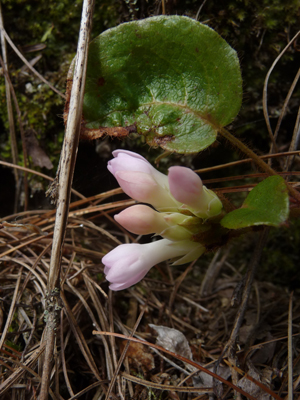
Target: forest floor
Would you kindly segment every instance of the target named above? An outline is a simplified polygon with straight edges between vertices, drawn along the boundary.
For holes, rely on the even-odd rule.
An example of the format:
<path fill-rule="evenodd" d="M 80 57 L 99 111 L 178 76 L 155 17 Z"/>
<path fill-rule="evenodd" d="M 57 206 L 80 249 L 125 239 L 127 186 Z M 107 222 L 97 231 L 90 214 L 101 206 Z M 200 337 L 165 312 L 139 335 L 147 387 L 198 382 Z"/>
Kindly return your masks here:
<path fill-rule="evenodd" d="M 189 265 L 173 267 L 165 263 L 156 266 L 140 283 L 129 289 L 118 292 L 109 291 L 101 262 L 103 255 L 118 244 L 136 240 L 114 223 L 112 216 L 125 206 L 132 204 L 132 200 L 115 200 L 121 189 L 115 190 L 71 203 L 69 219 L 61 266 L 61 292 L 50 299 L 46 289 L 55 214 L 55 210 L 32 211 L 17 215 L 22 223 L 15 224 L 16 215 L 8 217 L 0 229 L 1 261 L 1 299 L 0 318 L 1 378 L 0 389 L 1 399 L 37 399 L 43 370 L 45 344 L 43 335 L 47 313 L 45 307 L 46 302 L 52 301 L 56 317 L 55 351 L 51 362 L 50 395 L 53 399 L 208 399 L 215 392 L 220 399 L 233 398 L 268 399 L 285 399 L 293 386 L 294 399 L 299 398 L 300 370 L 299 333 L 300 314 L 299 290 L 291 294 L 285 287 L 261 280 L 259 270 L 253 282 L 245 314 L 239 321 L 240 309 L 245 293 L 245 278 L 250 261 L 243 261 L 243 246 L 251 244 L 254 248 L 257 234 L 251 234 L 244 240 L 232 244 Z M 136 338 L 130 344 L 125 337 Z M 235 256 L 238 246 L 240 257 Z"/>

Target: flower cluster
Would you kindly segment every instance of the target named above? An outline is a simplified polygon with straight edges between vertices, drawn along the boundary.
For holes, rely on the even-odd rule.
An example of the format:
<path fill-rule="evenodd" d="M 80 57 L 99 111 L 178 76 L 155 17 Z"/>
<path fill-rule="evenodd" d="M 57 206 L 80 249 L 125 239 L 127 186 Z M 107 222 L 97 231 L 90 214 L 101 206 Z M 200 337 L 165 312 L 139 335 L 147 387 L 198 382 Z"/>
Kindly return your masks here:
<path fill-rule="evenodd" d="M 197 234 L 207 229 L 206 220 L 220 214 L 223 205 L 215 193 L 203 186 L 200 177 L 189 168 L 177 166 L 170 167 L 168 177 L 158 171 L 143 157 L 133 152 L 122 150 L 117 150 L 112 153 L 115 158 L 108 162 L 108 169 L 114 176 L 125 193 L 132 198 L 140 202 L 150 204 L 154 209 L 145 205 L 135 205 L 126 209 L 114 217 L 116 221 L 130 232 L 140 235 L 151 234 L 160 235 L 163 239 L 144 244 L 126 244 L 120 245 L 103 257 L 102 261 L 105 266 L 104 272 L 112 290 L 121 290 L 129 287 L 140 281 L 154 265 L 165 260 L 172 259 L 174 266 L 195 260 L 204 253 L 205 247 L 194 239 Z"/>

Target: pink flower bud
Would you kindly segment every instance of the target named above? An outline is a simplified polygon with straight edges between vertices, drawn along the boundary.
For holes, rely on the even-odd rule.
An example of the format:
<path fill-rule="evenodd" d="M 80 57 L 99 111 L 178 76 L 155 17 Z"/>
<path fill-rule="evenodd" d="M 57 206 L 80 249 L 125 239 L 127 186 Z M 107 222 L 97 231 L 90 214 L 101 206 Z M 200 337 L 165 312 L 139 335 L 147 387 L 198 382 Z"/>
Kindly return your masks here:
<path fill-rule="evenodd" d="M 195 215 L 200 218 L 206 219 L 219 214 L 222 208 L 222 204 L 215 193 L 203 186 L 202 182 L 199 176 L 189 168 L 176 166 L 170 168 L 168 177 L 170 190 L 171 193 L 176 200 L 182 203 Z"/>
<path fill-rule="evenodd" d="M 168 188 L 168 177 L 157 170 L 143 157 L 136 153 L 130 151 L 122 150 L 116 150 L 112 152 L 114 158 L 108 162 L 108 170 L 115 176 L 116 172 L 121 171 L 143 172 L 153 176 L 157 183 L 159 183 L 163 187 Z"/>
<path fill-rule="evenodd" d="M 198 243 L 189 241 L 173 242 L 166 239 L 162 239 L 155 242 L 144 244 L 139 244 L 133 243 L 120 245 L 114 249 L 102 258 L 102 262 L 105 266 L 104 272 L 106 275 L 106 279 L 111 283 L 110 288 L 112 290 L 121 290 L 129 287 L 135 284 L 141 280 L 153 266 L 160 262 L 170 259 L 181 257 L 191 252 L 199 254 L 199 248 L 201 247 L 202 254 L 204 251 L 204 247 Z M 176 262 L 180 264 L 180 259 Z"/>
<path fill-rule="evenodd" d="M 161 232 L 168 227 L 168 224 L 166 223 L 162 214 L 145 205 L 135 205 L 124 210 L 120 213 L 114 216 L 115 220 L 126 229 L 134 234 L 143 235 L 157 233 Z"/>
<path fill-rule="evenodd" d="M 138 154 L 127 151 L 117 150 L 113 152 L 115 158 L 109 161 L 108 166 L 109 171 L 114 175 L 124 192 L 132 198 L 138 201 L 148 203 L 152 205 L 157 209 L 167 208 L 168 209 L 176 209 L 182 205 L 176 201 L 170 193 L 169 188 L 168 180 L 167 176 L 161 173 L 152 167 L 150 163 Z"/>

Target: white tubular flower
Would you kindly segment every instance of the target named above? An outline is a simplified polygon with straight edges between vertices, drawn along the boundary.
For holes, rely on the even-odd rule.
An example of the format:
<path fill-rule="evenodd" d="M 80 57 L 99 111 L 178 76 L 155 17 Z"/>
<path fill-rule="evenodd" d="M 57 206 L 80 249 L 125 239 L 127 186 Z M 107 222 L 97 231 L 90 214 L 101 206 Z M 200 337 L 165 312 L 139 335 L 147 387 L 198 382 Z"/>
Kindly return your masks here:
<path fill-rule="evenodd" d="M 109 289 L 117 291 L 128 288 L 141 280 L 154 265 L 163 261 L 170 259 L 179 258 L 191 252 L 198 250 L 199 254 L 199 247 L 202 247 L 202 252 L 206 249 L 198 243 L 189 241 L 173 242 L 166 239 L 162 239 L 155 242 L 144 244 L 139 244 L 133 243 L 120 245 L 103 257 L 102 262 L 105 266 L 104 273 L 106 274 L 106 278 L 111 284 Z M 180 263 L 179 259 L 176 263 Z"/>

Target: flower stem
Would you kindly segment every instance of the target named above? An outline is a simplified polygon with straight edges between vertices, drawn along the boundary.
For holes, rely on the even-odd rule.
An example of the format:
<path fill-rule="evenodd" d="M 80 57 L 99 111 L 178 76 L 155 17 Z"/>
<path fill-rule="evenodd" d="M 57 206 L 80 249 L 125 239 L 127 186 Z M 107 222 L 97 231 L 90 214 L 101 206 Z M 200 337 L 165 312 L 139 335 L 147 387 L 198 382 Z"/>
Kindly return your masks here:
<path fill-rule="evenodd" d="M 237 148 L 239 149 L 250 158 L 251 158 L 260 169 L 270 175 L 277 175 L 277 173 L 255 153 L 248 147 L 237 138 L 234 136 L 227 130 L 225 128 L 221 128 L 219 131 L 220 134 Z M 293 196 L 299 203 L 300 201 L 300 194 L 296 189 L 286 182 L 286 185 L 289 192 L 291 196 Z"/>

